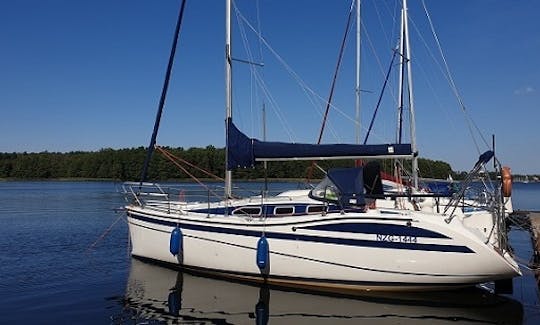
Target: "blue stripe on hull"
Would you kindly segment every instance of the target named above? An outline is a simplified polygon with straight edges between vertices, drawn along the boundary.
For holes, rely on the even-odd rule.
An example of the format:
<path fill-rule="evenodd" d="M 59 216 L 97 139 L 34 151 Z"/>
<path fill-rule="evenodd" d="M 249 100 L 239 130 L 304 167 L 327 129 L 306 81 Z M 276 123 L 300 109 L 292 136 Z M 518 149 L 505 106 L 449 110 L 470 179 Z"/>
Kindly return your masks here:
<path fill-rule="evenodd" d="M 358 233 L 371 234 L 387 235 L 402 236 L 409 236 L 429 238 L 450 238 L 437 232 L 432 231 L 416 227 L 410 226 L 390 224 L 370 223 L 356 223 L 346 222 L 348 223 L 327 224 L 310 226 L 298 227 L 298 229 L 303 229 L 338 232 Z"/>
<path fill-rule="evenodd" d="M 443 252 L 464 253 L 474 253 L 471 249 L 465 246 L 453 245 L 428 244 L 404 242 L 376 241 L 366 240 L 315 236 L 311 235 L 291 234 L 265 231 L 265 236 L 270 239 L 274 239 L 289 240 L 311 242 L 340 245 L 377 248 L 410 250 L 429 251 Z M 216 233 L 256 237 L 258 238 L 262 236 L 262 232 L 260 231 L 211 226 L 185 223 L 180 223 L 141 216 L 129 213 L 132 218 L 146 222 L 173 227 L 178 226 L 183 229 Z M 394 225 L 376 224 L 381 227 Z"/>

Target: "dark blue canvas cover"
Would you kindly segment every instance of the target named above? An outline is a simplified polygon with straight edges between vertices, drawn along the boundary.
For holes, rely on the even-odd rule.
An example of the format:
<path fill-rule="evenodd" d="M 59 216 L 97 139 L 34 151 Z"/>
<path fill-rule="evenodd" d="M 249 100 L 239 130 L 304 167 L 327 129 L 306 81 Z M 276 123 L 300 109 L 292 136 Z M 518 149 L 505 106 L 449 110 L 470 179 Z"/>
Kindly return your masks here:
<path fill-rule="evenodd" d="M 343 158 L 373 157 L 380 156 L 405 156 L 412 155 L 412 149 L 410 144 L 392 144 L 370 145 L 340 144 L 308 144 L 276 142 L 265 142 L 249 138 L 236 128 L 236 127 L 229 118 L 228 123 L 228 134 L 227 138 L 228 144 L 228 169 L 254 167 L 255 161 L 270 160 L 278 160 L 311 159 L 316 160 L 334 158 L 338 157 Z"/>
<path fill-rule="evenodd" d="M 328 171 L 327 176 L 338 189 L 340 193 L 340 202 L 343 208 L 350 205 L 351 199 L 356 200 L 356 205 L 364 205 L 364 193 L 363 170 L 360 166 L 356 168 L 333 168 Z"/>

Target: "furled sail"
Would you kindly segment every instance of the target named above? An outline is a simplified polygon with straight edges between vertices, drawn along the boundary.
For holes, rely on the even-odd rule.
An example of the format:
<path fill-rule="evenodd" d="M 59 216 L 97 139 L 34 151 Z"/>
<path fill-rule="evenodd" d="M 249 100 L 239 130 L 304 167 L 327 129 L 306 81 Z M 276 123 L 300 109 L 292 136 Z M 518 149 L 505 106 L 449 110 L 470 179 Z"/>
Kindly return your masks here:
<path fill-rule="evenodd" d="M 227 122 L 228 164 L 227 169 L 253 167 L 256 161 L 314 160 L 352 159 L 369 158 L 412 158 L 413 152 L 410 144 L 389 144 L 367 145 L 345 144 L 310 144 L 275 142 L 264 142 L 253 138 L 249 138 L 239 130 L 230 119 Z"/>

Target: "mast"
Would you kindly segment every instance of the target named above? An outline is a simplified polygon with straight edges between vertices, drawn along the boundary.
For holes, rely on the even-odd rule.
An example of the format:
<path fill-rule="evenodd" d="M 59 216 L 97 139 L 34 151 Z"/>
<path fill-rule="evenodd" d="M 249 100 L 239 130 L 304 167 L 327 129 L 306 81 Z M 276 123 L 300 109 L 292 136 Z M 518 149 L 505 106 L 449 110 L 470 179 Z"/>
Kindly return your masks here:
<path fill-rule="evenodd" d="M 158 132 L 169 85 L 169 81 L 171 76 L 180 31 L 183 18 L 184 10 L 186 1 L 184 0 L 181 4 L 176 25 L 174 36 L 168 63 L 161 95 L 156 115 L 154 127 L 149 146 L 148 147 L 141 175 L 139 190 L 140 190 L 147 177 L 149 165 L 151 160 L 156 142 Z"/>
<path fill-rule="evenodd" d="M 403 96 L 404 84 L 403 80 L 404 80 L 405 67 L 404 60 L 405 56 L 404 49 L 404 11 L 402 6 L 401 15 L 400 29 L 399 40 L 399 44 L 397 49 L 399 56 L 399 62 L 398 101 L 397 117 L 396 138 L 396 143 L 402 144 L 402 131 L 403 111 L 404 103 Z M 394 175 L 398 180 L 401 175 L 401 171 L 399 170 L 397 161 L 395 161 L 394 171 Z"/>
<path fill-rule="evenodd" d="M 356 89 L 355 87 L 356 111 L 356 143 L 360 144 L 361 123 L 360 116 L 360 39 L 361 35 L 360 6 L 361 0 L 357 0 L 356 5 L 356 49 Z"/>
<path fill-rule="evenodd" d="M 228 166 L 228 156 L 229 146 L 228 129 L 229 123 L 232 119 L 232 70 L 231 47 L 231 0 L 225 0 L 226 4 L 225 13 L 226 13 L 225 22 L 225 79 L 226 101 L 226 118 L 225 123 L 226 135 L 225 158 L 225 199 L 232 197 L 232 173 Z"/>
<path fill-rule="evenodd" d="M 405 61 L 404 44 L 404 40 L 405 36 L 404 31 L 404 11 L 402 7 L 401 14 L 401 19 L 399 45 L 398 49 L 400 57 L 399 69 L 398 94 L 398 106 L 397 127 L 396 142 L 401 144 L 402 140 L 402 125 L 404 102 L 403 94 L 404 88 Z"/>
<path fill-rule="evenodd" d="M 406 95 L 409 109 L 410 136 L 411 140 L 411 145 L 413 153 L 412 164 L 412 171 L 413 185 L 416 189 L 418 186 L 418 159 L 416 141 L 416 132 L 414 106 L 413 91 L 412 76 L 410 54 L 409 31 L 408 26 L 408 13 L 407 0 L 403 0 L 401 15 L 401 26 L 399 51 L 400 55 L 400 67 L 398 97 L 399 98 L 398 115 L 397 140 L 398 143 L 402 143 L 403 117 L 403 113 L 405 98 Z M 405 78 L 407 78 L 407 92 L 405 92 Z M 405 77 L 405 71 L 407 74 Z"/>
<path fill-rule="evenodd" d="M 405 51 L 407 58 L 406 58 L 408 86 L 409 115 L 410 123 L 410 129 L 411 145 L 413 153 L 412 166 L 413 186 L 418 189 L 418 157 L 416 141 L 416 135 L 415 116 L 414 103 L 413 92 L 412 73 L 410 55 L 409 31 L 408 26 L 408 15 L 407 0 L 403 0 L 404 21 L 403 24 L 405 36 Z"/>

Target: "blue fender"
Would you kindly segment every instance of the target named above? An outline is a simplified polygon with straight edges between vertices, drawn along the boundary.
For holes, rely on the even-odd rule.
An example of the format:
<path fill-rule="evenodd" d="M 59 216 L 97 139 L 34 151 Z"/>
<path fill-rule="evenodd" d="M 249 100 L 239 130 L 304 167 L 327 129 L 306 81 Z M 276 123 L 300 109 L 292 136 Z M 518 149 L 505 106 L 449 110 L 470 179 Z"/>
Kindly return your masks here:
<path fill-rule="evenodd" d="M 269 264 L 269 245 L 267 240 L 265 236 L 264 235 L 258 240 L 257 247 L 256 263 L 260 270 L 266 270 Z"/>
<path fill-rule="evenodd" d="M 180 228 L 176 227 L 171 233 L 170 240 L 170 253 L 175 256 L 179 254 L 181 252 L 182 248 L 182 233 Z"/>

